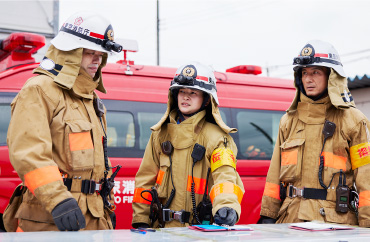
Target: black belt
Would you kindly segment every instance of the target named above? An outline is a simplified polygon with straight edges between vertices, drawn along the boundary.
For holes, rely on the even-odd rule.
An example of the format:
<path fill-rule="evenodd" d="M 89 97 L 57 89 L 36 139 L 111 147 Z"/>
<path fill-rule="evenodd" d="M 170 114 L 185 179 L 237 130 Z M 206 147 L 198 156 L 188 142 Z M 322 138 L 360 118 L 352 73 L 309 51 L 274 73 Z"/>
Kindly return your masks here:
<path fill-rule="evenodd" d="M 302 197 L 308 199 L 313 199 L 326 200 L 327 194 L 327 190 L 325 189 L 305 188 L 299 188 L 295 187 L 292 185 L 288 185 L 287 188 L 287 196 L 291 198 L 298 197 Z"/>
<path fill-rule="evenodd" d="M 82 180 L 81 183 L 81 193 L 88 194 L 94 194 L 95 192 L 99 192 L 101 188 L 101 184 L 100 184 L 93 180 Z M 63 178 L 64 184 L 67 187 L 68 191 L 71 191 L 72 185 L 72 178 Z"/>

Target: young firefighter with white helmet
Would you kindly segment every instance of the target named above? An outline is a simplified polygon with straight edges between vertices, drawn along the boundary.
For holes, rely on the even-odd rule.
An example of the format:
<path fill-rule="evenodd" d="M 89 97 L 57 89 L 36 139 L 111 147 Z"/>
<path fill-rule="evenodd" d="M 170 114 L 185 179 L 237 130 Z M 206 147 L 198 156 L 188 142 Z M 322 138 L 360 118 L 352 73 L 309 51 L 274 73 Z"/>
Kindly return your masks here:
<path fill-rule="evenodd" d="M 12 115 L 7 136 L 10 160 L 13 166 L 23 183 L 17 187 L 4 214 L 5 229 L 10 232 L 64 230 L 90 230 L 113 229 L 115 221 L 113 197 L 109 198 L 113 181 L 108 179 L 112 174 L 111 164 L 105 155 L 102 140 L 106 139 L 105 132 L 106 128 L 105 109 L 94 89 L 107 93 L 103 86 L 101 69 L 106 65 L 108 53 L 112 51 L 121 51 L 122 47 L 114 42 L 114 33 L 109 21 L 98 14 L 87 12 L 78 12 L 70 17 L 62 26 L 59 33 L 53 40 L 42 62 L 32 73 L 38 74 L 28 80 L 11 104 Z"/>
<path fill-rule="evenodd" d="M 234 225 L 240 217 L 241 211 L 240 205 L 244 192 L 243 184 L 236 170 L 236 160 L 237 148 L 230 134 L 238 130 L 229 127 L 222 121 L 218 106 L 216 80 L 213 71 L 208 67 L 196 62 L 192 62 L 178 68 L 178 69 L 169 89 L 169 98 L 166 112 L 160 121 L 152 127 L 152 133 L 149 141 L 140 167 L 135 179 L 135 190 L 133 204 L 133 215 L 132 226 L 136 228 L 141 227 L 174 227 L 187 226 L 191 224 L 205 224 L 213 222 L 213 216 L 216 223 Z"/>
<path fill-rule="evenodd" d="M 369 122 L 363 113 L 356 108 L 352 97 L 347 86 L 347 80 L 338 53 L 331 44 L 316 39 L 306 44 L 294 61 L 295 86 L 297 90 L 295 99 L 285 115 L 281 118 L 278 137 L 268 173 L 262 201 L 261 216 L 260 223 L 285 223 L 311 221 L 357 225 L 364 227 L 370 227 L 370 181 L 368 177 L 370 170 L 370 149 Z"/>

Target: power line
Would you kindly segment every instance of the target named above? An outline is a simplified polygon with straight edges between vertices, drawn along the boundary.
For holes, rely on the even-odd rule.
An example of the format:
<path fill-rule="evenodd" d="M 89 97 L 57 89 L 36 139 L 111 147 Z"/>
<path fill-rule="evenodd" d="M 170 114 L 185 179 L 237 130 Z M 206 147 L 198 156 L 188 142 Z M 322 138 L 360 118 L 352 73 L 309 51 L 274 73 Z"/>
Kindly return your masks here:
<path fill-rule="evenodd" d="M 176 21 L 185 19 L 186 20 L 195 16 L 200 16 L 198 15 L 203 14 L 209 12 L 214 12 L 221 9 L 221 8 L 224 9 L 225 7 L 225 5 L 223 3 L 220 7 L 220 5 L 211 7 L 201 8 L 203 9 L 198 9 L 189 13 L 183 14 L 179 16 L 179 14 L 174 15 L 165 17 L 164 19 L 167 20 L 172 21 L 172 20 Z M 236 4 L 231 5 L 232 6 L 236 6 L 241 4 L 238 4 L 240 3 Z M 231 6 L 230 5 L 226 5 L 229 6 Z"/>
<path fill-rule="evenodd" d="M 190 24 L 200 22 L 203 20 L 208 20 L 213 19 L 220 20 L 221 18 L 228 17 L 233 14 L 238 13 L 245 10 L 245 9 L 250 10 L 265 6 L 266 3 L 260 4 L 256 2 L 258 4 L 256 5 L 250 6 L 250 4 L 242 6 L 241 7 L 239 3 L 237 7 L 238 8 L 229 9 L 231 8 L 225 9 L 227 10 L 223 9 L 222 11 L 214 11 L 209 13 L 205 13 L 200 15 L 198 14 L 191 18 L 189 18 L 179 21 L 173 21 L 167 24 L 164 18 L 163 22 L 164 28 L 171 28 L 181 26 L 179 25 Z M 272 3 L 276 3 L 273 1 L 269 2 Z"/>
<path fill-rule="evenodd" d="M 349 56 L 358 54 L 362 54 L 362 53 L 370 51 L 370 49 L 363 49 L 365 50 L 361 50 L 353 52 L 347 53 L 340 56 L 342 57 Z"/>
<path fill-rule="evenodd" d="M 357 58 L 347 61 L 343 62 L 347 64 L 350 63 L 357 62 L 364 59 L 370 59 L 370 55 L 366 56 L 365 56 Z"/>

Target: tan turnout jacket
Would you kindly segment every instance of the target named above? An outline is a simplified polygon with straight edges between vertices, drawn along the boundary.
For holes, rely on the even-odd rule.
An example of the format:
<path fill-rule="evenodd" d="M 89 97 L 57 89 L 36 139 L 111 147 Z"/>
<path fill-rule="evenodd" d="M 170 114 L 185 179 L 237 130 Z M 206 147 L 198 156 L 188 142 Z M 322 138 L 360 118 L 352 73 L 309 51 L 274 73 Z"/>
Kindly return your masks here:
<path fill-rule="evenodd" d="M 29 79 L 11 104 L 12 110 L 12 116 L 8 131 L 8 141 L 10 161 L 27 188 L 26 192 L 23 196 L 23 201 L 15 216 L 19 222 L 19 229 L 25 231 L 58 230 L 53 221 L 51 212 L 57 204 L 66 199 L 72 197 L 76 199 L 86 219 L 86 229 L 90 230 L 107 229 L 113 229 L 108 212 L 104 208 L 101 196 L 96 193 L 89 195 L 81 193 L 81 180 L 94 180 L 98 182 L 103 178 L 105 169 L 102 143 L 103 129 L 93 107 L 93 98 L 97 96 L 94 90 L 98 89 L 105 92 L 101 79 L 101 68 L 106 64 L 106 55 L 94 80 L 84 71 L 79 66 L 82 56 L 82 48 L 67 52 L 59 51 L 51 45 L 46 56 L 64 67 L 57 77 L 47 70 L 37 68 L 34 72 L 38 75 Z M 68 191 L 62 180 L 62 176 L 72 178 L 72 189 Z M 106 129 L 105 114 L 102 122 Z"/>
<path fill-rule="evenodd" d="M 176 194 L 169 208 L 175 211 L 185 210 L 192 213 L 191 182 L 192 181 L 191 174 L 193 161 L 191 155 L 194 145 L 197 143 L 205 147 L 206 151 L 203 159 L 197 162 L 194 167 L 194 173 L 196 206 L 202 200 L 205 187 L 208 168 L 212 168 L 208 185 L 208 193 L 213 205 L 213 216 L 221 207 L 229 207 L 235 209 L 240 219 L 241 209 L 240 205 L 244 191 L 243 183 L 235 169 L 236 161 L 237 148 L 232 138 L 228 133 L 237 131 L 226 126 L 222 121 L 216 104 L 212 98 L 213 117 L 218 125 L 206 121 L 206 111 L 204 110 L 180 123 L 176 123 L 177 111 L 175 110 L 169 111 L 172 101 L 171 94 L 168 95 L 170 99 L 167 111 L 160 122 L 156 125 L 152 127 L 152 134 L 149 141 L 140 167 L 135 179 L 135 192 L 133 204 L 133 218 L 132 223 L 145 223 L 150 225 L 149 212 L 150 203 L 144 200 L 139 194 L 144 190 L 155 186 L 162 204 L 166 203 L 170 195 L 172 188 L 172 184 L 169 170 L 170 162 L 169 156 L 163 154 L 160 146 L 162 142 L 170 141 L 174 147 L 172 155 L 172 177 L 176 190 Z M 186 226 L 190 224 L 182 224 L 178 221 L 174 220 L 165 224 L 166 227 L 175 227 Z M 225 147 L 229 148 L 233 154 L 228 153 L 221 156 L 218 148 L 222 149 Z M 190 223 L 192 222 L 193 217 L 191 214 Z M 168 118 L 168 122 L 164 122 Z M 158 223 L 153 226 L 156 227 Z"/>
<path fill-rule="evenodd" d="M 267 177 L 266 184 L 262 201 L 261 215 L 277 219 L 279 223 L 285 223 L 317 220 L 327 222 L 332 222 L 344 224 L 358 224 L 364 227 L 370 227 L 370 181 L 368 177 L 370 170 L 370 140 L 368 128 L 370 123 L 363 113 L 354 107 L 354 102 L 346 87 L 346 79 L 341 77 L 332 70 L 329 79 L 329 96 L 318 101 L 314 101 L 297 91 L 297 95 L 291 107 L 281 119 L 280 123 L 279 132 Z M 321 150 L 324 138 L 322 132 L 325 120 L 336 123 L 334 135 L 326 141 L 323 152 L 325 160 L 322 178 L 324 183 L 328 187 L 333 174 L 342 170 L 346 173 L 346 183 L 351 188 L 355 182 L 359 196 L 359 213 L 358 220 L 354 212 L 341 213 L 335 211 L 336 197 L 336 190 L 339 180 L 339 173 L 335 176 L 327 192 L 326 200 L 314 199 L 307 199 L 299 197 L 292 198 L 288 197 L 281 203 L 279 195 L 279 183 L 283 182 L 298 188 L 310 188 L 323 189 L 320 184 L 318 176 Z M 350 95 L 345 97 L 344 92 Z"/>

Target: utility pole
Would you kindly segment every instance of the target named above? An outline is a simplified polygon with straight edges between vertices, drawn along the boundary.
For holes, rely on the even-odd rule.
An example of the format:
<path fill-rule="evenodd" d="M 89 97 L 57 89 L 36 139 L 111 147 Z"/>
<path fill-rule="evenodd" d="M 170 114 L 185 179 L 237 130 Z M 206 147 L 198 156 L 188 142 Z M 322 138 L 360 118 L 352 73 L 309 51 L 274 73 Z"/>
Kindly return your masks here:
<path fill-rule="evenodd" d="M 159 36 L 159 20 L 160 22 L 159 17 L 159 0 L 157 0 L 157 63 L 158 67 L 160 64 L 160 60 L 159 62 L 160 58 L 159 54 L 160 52 Z"/>
<path fill-rule="evenodd" d="M 54 0 L 53 5 L 53 27 L 54 37 L 58 34 L 59 30 L 59 0 Z"/>

